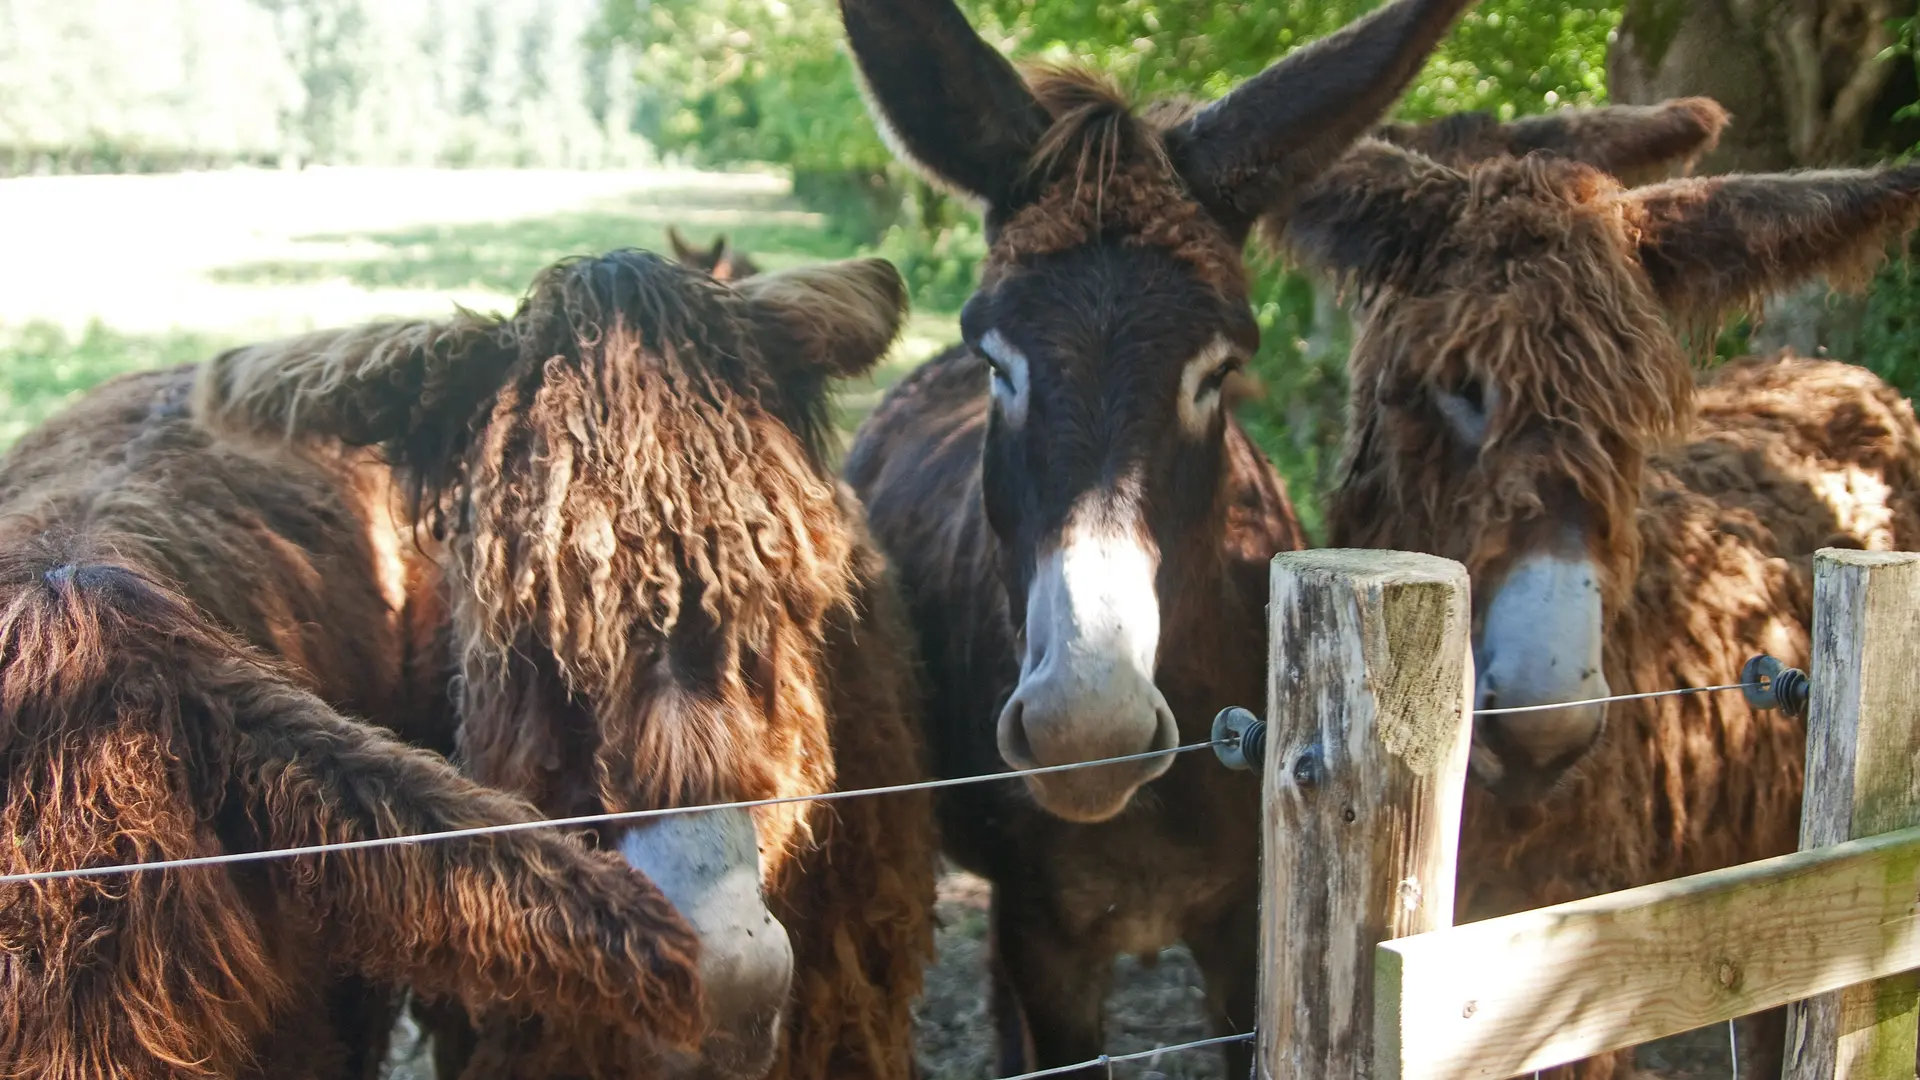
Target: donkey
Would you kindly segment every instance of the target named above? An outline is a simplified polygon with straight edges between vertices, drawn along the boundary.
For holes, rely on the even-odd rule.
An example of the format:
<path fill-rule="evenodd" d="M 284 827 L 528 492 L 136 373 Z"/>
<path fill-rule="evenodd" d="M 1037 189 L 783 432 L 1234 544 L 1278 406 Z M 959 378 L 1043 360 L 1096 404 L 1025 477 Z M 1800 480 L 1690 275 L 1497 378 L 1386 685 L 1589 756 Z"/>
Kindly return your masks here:
<path fill-rule="evenodd" d="M 1811 629 L 1811 552 L 1826 545 L 1911 549 L 1920 540 L 1920 427 L 1903 397 L 1859 367 L 1789 358 L 1733 363 L 1697 387 L 1675 329 L 1710 328 L 1724 311 L 1818 274 L 1856 281 L 1920 215 L 1920 167 L 1681 180 L 1631 189 L 1582 162 L 1537 154 L 1449 166 L 1379 141 L 1348 154 L 1275 226 L 1293 252 L 1359 287 L 1361 318 L 1350 361 L 1352 429 L 1328 516 L 1334 544 L 1427 551 L 1463 561 L 1472 575 L 1478 707 L 1527 706 L 1734 681 L 1747 657 L 1763 651 L 1804 663 Z M 1488 917 L 1768 857 L 1796 847 L 1805 727 L 1728 695 L 1701 695 L 1482 717 L 1475 727 L 1460 857 L 1459 918 Z M 1761 1029 L 1755 1076 L 1774 1071 L 1783 1034 L 1777 1013 Z M 1632 1055 L 1623 1052 L 1566 1069 L 1589 1080 L 1626 1074 Z"/>
<path fill-rule="evenodd" d="M 859 433 L 845 467 L 905 585 L 930 683 L 930 735 L 938 774 L 957 776 L 1164 751 L 1137 762 L 953 789 L 938 801 L 946 850 L 993 883 L 991 960 L 999 1065 L 1006 1072 L 1067 1064 L 1101 1052 L 1103 999 L 1117 952 L 1151 953 L 1184 938 L 1206 975 L 1211 1022 L 1220 1033 L 1249 1031 L 1254 1020 L 1259 793 L 1256 782 L 1175 747 L 1204 740 L 1219 708 L 1262 698 L 1267 645 L 1263 604 L 1269 556 L 1304 543 L 1281 482 L 1228 412 L 1238 372 L 1258 342 L 1240 247 L 1256 217 L 1281 208 L 1384 113 L 1449 26 L 1465 0 L 1402 0 L 1283 60 L 1205 109 L 1164 103 L 1137 113 L 1113 87 L 1082 71 L 1042 70 L 1026 81 L 975 34 L 951 0 L 842 0 L 843 17 L 876 119 L 901 154 L 931 179 L 984 203 L 990 249 L 981 287 L 961 312 L 964 343 L 935 358 L 892 390 Z M 1227 1059 L 1243 1075 L 1251 1052 L 1236 1044 Z"/>
<path fill-rule="evenodd" d="M 917 723 L 921 697 L 904 612 L 852 493 L 837 486 L 827 464 L 829 383 L 867 371 L 895 340 L 906 312 L 904 284 L 888 263 L 864 259 L 757 276 L 732 286 L 653 254 L 627 251 L 561 263 L 541 273 L 512 318 L 472 316 L 329 331 L 228 353 L 207 367 L 198 402 L 203 417 L 224 430 L 380 447 L 412 494 L 412 515 L 445 539 L 460 694 L 460 752 L 475 777 L 527 796 L 551 816 L 685 806 L 913 782 L 925 775 Z M 604 1024 L 483 1018 L 476 1036 L 446 1040 L 443 1074 L 653 1076 L 665 1069 L 750 1077 L 901 1077 L 912 1071 L 910 1006 L 930 952 L 936 846 L 930 800 L 912 793 L 676 816 L 595 830 L 595 838 L 656 879 L 704 937 L 703 972 L 714 1025 L 699 1062 L 663 1058 Z"/>
<path fill-rule="evenodd" d="M 407 595 L 417 569 L 387 515 L 392 491 L 362 454 L 291 465 L 212 438 L 191 421 L 193 369 L 136 373 L 100 386 L 0 457 L 0 836 L 0 875 L 154 861 L 528 821 L 534 807 L 463 778 L 444 760 L 335 710 L 345 707 L 434 730 L 436 651 Z M 373 1080 L 397 1010 L 396 985 L 457 997 L 473 1007 L 596 1017 L 635 1038 L 695 1046 L 703 1025 L 698 938 L 660 890 L 615 858 L 544 830 L 360 852 L 0 887 L 0 1073 L 61 1078 L 289 1077 L 298 1080 Z"/>
<path fill-rule="evenodd" d="M 705 249 L 689 244 L 676 227 L 669 226 L 668 238 L 677 260 L 682 264 L 707 273 L 717 281 L 732 282 L 756 275 L 761 271 L 746 254 L 737 251 L 725 234 L 716 236 L 711 246 Z"/>

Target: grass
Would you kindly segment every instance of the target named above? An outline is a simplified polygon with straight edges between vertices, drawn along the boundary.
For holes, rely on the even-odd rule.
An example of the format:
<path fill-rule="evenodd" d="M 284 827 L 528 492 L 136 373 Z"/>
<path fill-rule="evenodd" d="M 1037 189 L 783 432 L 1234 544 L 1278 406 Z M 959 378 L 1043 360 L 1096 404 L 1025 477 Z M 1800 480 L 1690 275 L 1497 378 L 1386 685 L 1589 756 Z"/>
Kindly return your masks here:
<path fill-rule="evenodd" d="M 8 445 L 98 382 L 128 371 L 193 362 L 210 357 L 223 343 L 205 335 L 188 332 L 147 335 L 121 334 L 95 323 L 76 336 L 50 323 L 32 323 L 16 328 L 0 328 L 0 448 Z"/>
<path fill-rule="evenodd" d="M 9 260 L 0 269 L 0 448 L 106 377 L 129 370 L 200 360 L 231 344 L 386 315 L 432 315 L 459 303 L 482 310 L 508 310 L 537 271 L 559 258 L 631 246 L 667 251 L 666 229 L 675 225 L 696 244 L 724 231 L 766 270 L 854 255 L 853 245 L 792 200 L 777 177 L 689 172 L 584 173 L 319 169 L 295 173 L 247 170 L 154 177 L 65 177 L 0 180 L 0 234 L 9 235 Z M 845 385 L 836 411 L 848 433 L 907 370 L 958 336 L 951 312 L 915 312 L 900 346 L 871 377 Z"/>

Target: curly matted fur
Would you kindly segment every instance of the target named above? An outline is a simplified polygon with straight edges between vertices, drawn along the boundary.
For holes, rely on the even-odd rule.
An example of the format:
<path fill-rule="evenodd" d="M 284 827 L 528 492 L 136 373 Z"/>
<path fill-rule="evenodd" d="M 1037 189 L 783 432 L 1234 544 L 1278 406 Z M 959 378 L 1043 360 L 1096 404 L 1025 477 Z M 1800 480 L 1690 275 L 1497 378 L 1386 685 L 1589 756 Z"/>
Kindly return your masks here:
<path fill-rule="evenodd" d="M 1789 358 L 1741 361 L 1696 379 L 1676 331 L 1815 273 L 1857 277 L 1920 216 L 1920 169 L 1697 179 L 1630 190 L 1584 164 L 1545 157 L 1496 158 L 1457 170 L 1375 142 L 1336 166 L 1285 229 L 1299 252 L 1361 286 L 1363 320 L 1351 357 L 1353 422 L 1341 481 L 1329 502 L 1333 543 L 1430 551 L 1466 561 L 1483 597 L 1529 541 L 1528 525 L 1565 510 L 1554 493 L 1572 490 L 1601 579 L 1607 683 L 1616 694 L 1727 683 L 1756 652 L 1805 663 L 1811 616 L 1811 553 L 1820 546 L 1910 548 L 1920 541 L 1920 431 L 1909 403 L 1869 372 L 1840 363 Z M 1796 846 L 1805 729 L 1779 713 L 1757 713 L 1729 694 L 1616 703 L 1591 753 L 1543 799 L 1519 805 L 1470 788 L 1460 851 L 1460 918 L 1486 917 L 1782 854 Z M 1469 446 L 1440 397 L 1484 402 L 1484 428 Z M 1567 1068 L 1590 1080 L 1630 1067 L 1626 1052 Z M 1779 1031 L 1761 1035 L 1763 1060 L 1778 1051 Z"/>
<path fill-rule="evenodd" d="M 21 441 L 0 463 L 0 819 L 12 843 L 0 847 L 0 872 L 11 873 L 197 856 L 529 820 L 533 807 L 463 779 L 441 759 L 337 713 L 325 698 L 404 720 L 420 712 L 425 735 L 444 683 L 405 597 L 420 581 L 381 514 L 387 489 L 355 454 L 272 461 L 214 441 L 186 415 L 191 368 L 115 379 Z M 63 1078 L 216 1076 L 371 1077 L 379 1065 L 397 984 L 460 997 L 474 1006 L 598 1016 L 633 1036 L 687 1044 L 702 1027 L 697 939 L 665 898 L 618 860 L 551 833 L 524 833 L 344 855 L 0 887 L 0 1073 Z M 223 626 L 290 661 L 267 659 Z"/>
<path fill-rule="evenodd" d="M 865 534 L 863 514 L 827 471 L 826 381 L 870 368 L 896 336 L 904 308 L 903 284 L 885 263 L 862 261 L 759 276 L 728 286 L 647 253 L 619 252 L 546 269 L 511 319 L 394 324 L 324 334 L 227 353 L 208 368 L 198 403 L 205 421 L 226 430 L 381 443 L 449 544 L 453 642 L 460 656 L 461 751 L 479 778 L 526 794 L 553 814 L 804 794 L 918 778 L 917 685 L 892 581 Z M 930 944 L 934 844 L 928 800 L 911 795 L 756 811 L 768 898 L 795 943 L 795 999 L 776 1076 L 901 1076 L 911 1069 L 910 1003 Z M 621 1076 L 650 1065 L 603 1051 L 593 1031 L 557 1031 L 549 1020 L 543 1036 L 515 1024 L 483 1031 L 472 1065 Z M 443 385 L 445 410 L 415 409 L 410 390 Z"/>

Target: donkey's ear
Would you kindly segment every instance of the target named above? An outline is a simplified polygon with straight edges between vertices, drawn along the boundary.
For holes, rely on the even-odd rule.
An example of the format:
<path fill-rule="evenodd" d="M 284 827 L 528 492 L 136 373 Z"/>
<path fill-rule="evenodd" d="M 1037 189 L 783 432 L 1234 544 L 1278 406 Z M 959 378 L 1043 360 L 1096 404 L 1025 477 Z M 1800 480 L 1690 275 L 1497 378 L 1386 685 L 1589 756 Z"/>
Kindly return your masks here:
<path fill-rule="evenodd" d="M 1489 158 L 1540 152 L 1581 162 L 1627 181 L 1655 178 L 1676 163 L 1689 162 L 1715 145 L 1730 116 L 1711 98 L 1693 97 L 1647 106 L 1632 105 L 1572 108 L 1501 124 L 1486 113 L 1460 113 L 1422 124 L 1388 123 L 1375 130 L 1376 136 L 1460 169 Z"/>
<path fill-rule="evenodd" d="M 733 286 L 748 300 L 762 349 L 775 369 L 804 370 L 828 377 L 851 377 L 865 374 L 888 352 L 904 325 L 909 303 L 904 281 L 891 263 L 880 259 L 856 259 L 808 266 L 746 278 Z"/>
<path fill-rule="evenodd" d="M 730 244 L 726 235 L 722 234 L 715 237 L 708 256 L 710 262 L 716 266 L 726 259 L 730 251 Z"/>
<path fill-rule="evenodd" d="M 1465 175 L 1423 156 L 1371 138 L 1360 143 L 1316 181 L 1286 216 L 1273 218 L 1273 236 L 1301 260 L 1335 276 L 1351 280 L 1368 289 L 1401 285 L 1414 276 L 1454 223 L 1467 197 L 1470 185 Z"/>
<path fill-rule="evenodd" d="M 1408 85 L 1468 0 L 1396 0 L 1337 32 L 1291 53 L 1168 133 L 1168 148 L 1179 172 L 1196 196 L 1233 235 L 1242 237 L 1256 218 L 1279 209 L 1380 119 Z"/>
<path fill-rule="evenodd" d="M 677 260 L 684 264 L 692 265 L 698 262 L 698 254 L 675 226 L 669 226 L 667 232 L 668 239 Z"/>
<path fill-rule="evenodd" d="M 386 445 L 396 464 L 427 464 L 422 458 L 453 455 L 466 427 L 497 387 L 519 352 L 497 319 L 463 312 L 451 320 L 376 323 L 345 330 L 326 331 L 229 350 L 205 364 L 197 375 L 193 406 L 196 420 L 213 431 L 250 440 L 300 442 L 335 440 L 351 445 Z"/>
<path fill-rule="evenodd" d="M 1032 152 L 1049 125 L 1049 117 L 1007 59 L 978 37 L 952 0 L 840 0 L 843 19 L 871 109 L 884 137 L 902 158 L 914 164 L 928 178 L 996 208 L 1014 203 Z"/>
<path fill-rule="evenodd" d="M 1639 257 L 1658 296 L 1676 313 L 1688 318 L 1715 319 L 1727 308 L 1749 303 L 1821 274 L 1842 286 L 1860 284 L 1884 256 L 1887 244 L 1920 221 L 1920 163 L 1876 170 L 1843 170 L 1767 175 L 1739 175 L 1674 181 L 1621 193 L 1631 221 L 1639 228 Z"/>

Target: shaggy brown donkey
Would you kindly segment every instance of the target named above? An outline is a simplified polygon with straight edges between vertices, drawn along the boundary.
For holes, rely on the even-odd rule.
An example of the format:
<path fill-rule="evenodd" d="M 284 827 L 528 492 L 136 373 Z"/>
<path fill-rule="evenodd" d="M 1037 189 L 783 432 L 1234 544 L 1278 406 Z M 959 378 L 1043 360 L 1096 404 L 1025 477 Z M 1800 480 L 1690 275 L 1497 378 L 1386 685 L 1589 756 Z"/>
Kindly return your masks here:
<path fill-rule="evenodd" d="M 1216 710 L 1263 698 L 1266 646 L 1263 606 L 1268 557 L 1303 541 L 1281 483 L 1225 408 L 1235 373 L 1258 343 L 1240 248 L 1255 217 L 1282 207 L 1382 116 L 1464 5 L 1464 0 L 1403 0 L 1284 60 L 1204 109 L 1165 103 L 1137 112 L 1111 87 L 1086 73 L 1048 69 L 1026 80 L 973 32 L 951 0 L 842 0 L 842 12 L 874 113 L 900 153 L 931 178 L 983 203 L 990 250 L 981 288 L 961 313 L 966 343 L 936 358 L 891 392 L 861 431 L 846 468 L 903 580 L 931 678 L 930 729 L 939 774 L 956 776 L 1149 752 L 1205 740 Z M 1102 1050 L 1102 1007 L 1115 953 L 1150 953 L 1184 938 L 1206 974 L 1213 1025 L 1221 1033 L 1250 1030 L 1254 1013 L 1259 792 L 1255 781 L 1190 754 L 954 790 L 939 802 L 947 851 L 993 883 L 992 963 L 1001 1070 L 1068 1064 Z M 1233 1073 L 1245 1074 L 1251 1052 L 1241 1044 L 1228 1053 Z"/>
<path fill-rule="evenodd" d="M 1702 328 L 1723 310 L 1818 273 L 1856 278 L 1920 215 L 1920 168 L 1683 180 L 1631 190 L 1588 166 L 1544 157 L 1496 158 L 1460 171 L 1383 143 L 1370 143 L 1333 168 L 1285 224 L 1296 251 L 1359 285 L 1363 318 L 1351 358 L 1353 430 L 1329 518 L 1335 544 L 1429 551 L 1464 561 L 1473 574 L 1480 707 L 1520 706 L 1734 681 L 1747 657 L 1763 651 L 1804 664 L 1809 640 L 1812 550 L 1822 546 L 1920 547 L 1920 426 L 1900 395 L 1858 367 L 1793 359 L 1740 361 L 1697 384 L 1669 321 Z M 1460 917 L 1476 919 L 1780 854 L 1795 847 L 1804 753 L 1803 725 L 1720 693 L 1480 718 L 1461 850 Z M 1584 1078 L 1619 1075 L 1632 1059 L 1625 1053 L 1568 1068 Z M 1778 1025 L 1759 1039 L 1770 1061 L 1745 1061 L 1755 1076 L 1777 1069 Z"/>
<path fill-rule="evenodd" d="M 668 227 L 668 238 L 677 259 L 682 264 L 707 273 L 717 281 L 731 282 L 754 276 L 761 271 L 747 255 L 738 251 L 724 234 L 716 236 L 710 248 L 702 249 L 688 243 L 676 227 Z"/>
<path fill-rule="evenodd" d="M 419 701 L 408 687 L 408 619 L 396 596 L 407 574 L 373 508 L 383 503 L 350 460 L 293 471 L 213 442 L 186 417 L 190 369 L 120 378 L 21 441 L 0 462 L 0 832 L 0 874 L 200 856 L 528 820 L 534 808 L 463 779 L 442 760 L 336 713 L 320 696 L 397 717 Z M 702 1023 L 694 934 L 659 892 L 620 863 L 550 832 L 525 833 L 347 854 L 0 887 L 0 1074 L 68 1079 L 213 1077 L 372 1078 L 393 1016 L 389 984 L 404 983 L 485 1006 L 597 1016 L 638 1036 L 691 1044 Z M 284 667 L 252 650 L 223 625 L 293 661 Z"/>
<path fill-rule="evenodd" d="M 759 276 L 730 287 L 653 254 L 623 252 L 557 265 L 539 276 L 515 316 L 376 325 L 235 351 L 209 366 L 200 402 L 208 421 L 232 429 L 379 445 L 414 492 L 417 516 L 438 526 L 449 543 L 453 638 L 460 661 L 461 752 L 475 776 L 529 796 L 550 815 L 680 806 L 906 782 L 922 776 L 910 640 L 887 569 L 866 536 L 861 510 L 826 467 L 828 381 L 870 369 L 899 332 L 905 289 L 890 265 L 870 259 Z M 911 1072 L 910 1006 L 929 950 L 935 850 L 930 803 L 919 794 L 676 817 L 599 831 L 598 840 L 655 876 L 702 933 L 711 963 L 708 990 L 719 1024 L 700 1067 L 740 1075 L 898 1077 Z M 647 1076 L 664 1066 L 652 1056 L 605 1038 L 598 1025 L 548 1021 L 541 1027 L 489 1023 L 461 1053 L 468 1074 Z"/>

